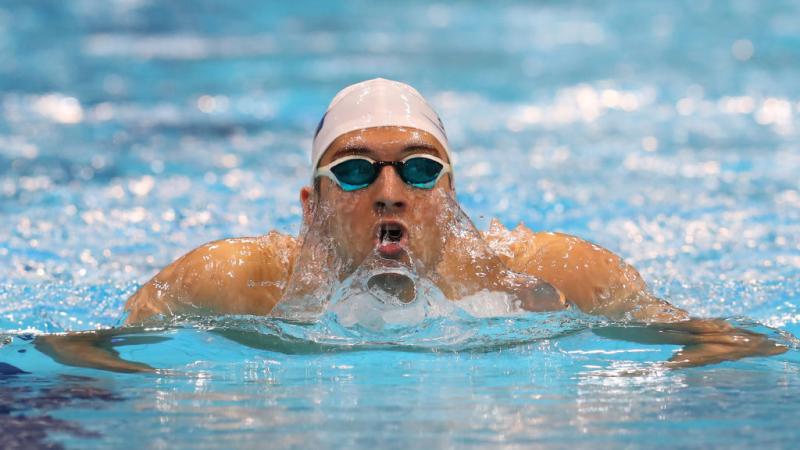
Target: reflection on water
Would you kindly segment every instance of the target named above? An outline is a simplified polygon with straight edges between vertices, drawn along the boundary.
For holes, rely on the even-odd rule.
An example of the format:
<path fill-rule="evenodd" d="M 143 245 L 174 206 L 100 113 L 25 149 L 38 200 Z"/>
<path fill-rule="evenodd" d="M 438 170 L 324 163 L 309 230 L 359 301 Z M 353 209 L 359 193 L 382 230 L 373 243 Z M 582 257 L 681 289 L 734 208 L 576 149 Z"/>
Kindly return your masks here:
<path fill-rule="evenodd" d="M 29 340 L 15 338 L 1 349 L 4 360 L 31 373 L 0 379 L 0 386 L 9 387 L 8 407 L 31 418 L 39 408 L 54 412 L 55 421 L 36 421 L 39 434 L 71 430 L 79 434 L 62 439 L 65 444 L 97 446 L 123 445 L 133 439 L 150 448 L 166 445 L 164 435 L 171 435 L 170 445 L 190 445 L 200 433 L 208 445 L 254 446 L 266 439 L 275 444 L 336 446 L 355 441 L 381 446 L 402 442 L 423 445 L 460 446 L 559 444 L 586 446 L 604 442 L 641 442 L 660 436 L 677 445 L 691 445 L 707 431 L 702 424 L 711 417 L 722 429 L 739 428 L 739 416 L 760 421 L 758 414 L 769 414 L 773 421 L 794 416 L 794 402 L 774 403 L 774 399 L 800 396 L 800 362 L 795 351 L 778 357 L 751 359 L 702 369 L 667 371 L 660 364 L 678 347 L 640 344 L 606 339 L 591 330 L 605 326 L 595 318 L 570 312 L 486 318 L 438 318 L 412 327 L 384 330 L 380 333 L 356 332 L 325 319 L 308 325 L 257 317 L 178 318 L 170 325 L 128 331 L 131 335 L 107 336 L 124 358 L 168 369 L 156 374 L 114 375 L 93 370 L 93 378 L 51 375 L 60 382 L 34 392 L 25 385 L 48 374 L 85 373 L 85 369 L 66 368 L 33 350 Z M 83 435 L 80 426 L 92 430 L 99 419 L 110 433 Z M 665 422 L 680 423 L 686 433 L 675 436 Z M 735 446 L 739 432 L 714 439 Z M 790 429 L 775 428 L 775 439 L 790 439 Z M 95 401 L 102 401 L 103 419 L 97 418 Z"/>
<path fill-rule="evenodd" d="M 88 429 L 76 421 L 64 420 L 57 417 L 59 410 L 67 408 L 102 409 L 110 402 L 120 402 L 124 400 L 118 393 L 111 390 L 102 382 L 92 378 L 83 376 L 57 376 L 53 378 L 44 378 L 20 371 L 5 363 L 0 363 L 0 427 L 3 431 L 0 435 L 0 447 L 5 449 L 20 448 L 64 448 L 61 444 L 51 441 L 51 434 L 59 434 L 86 439 L 96 439 L 102 437 L 101 433 Z"/>

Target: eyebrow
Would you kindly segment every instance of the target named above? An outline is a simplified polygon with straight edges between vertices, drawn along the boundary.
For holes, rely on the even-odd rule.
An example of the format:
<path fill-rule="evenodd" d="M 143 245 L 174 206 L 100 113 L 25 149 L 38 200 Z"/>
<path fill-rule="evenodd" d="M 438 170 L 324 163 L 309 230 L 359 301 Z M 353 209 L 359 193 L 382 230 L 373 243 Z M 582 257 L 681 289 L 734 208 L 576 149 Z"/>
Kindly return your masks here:
<path fill-rule="evenodd" d="M 416 142 L 408 145 L 400 151 L 401 154 L 406 154 L 416 152 L 422 152 L 431 154 L 434 156 L 441 157 L 439 150 L 435 146 L 422 142 Z M 352 145 L 346 145 L 335 153 L 334 152 L 333 159 L 337 159 L 339 157 L 348 155 L 359 154 L 374 155 L 373 151 L 367 147 L 362 145 L 354 144 Z"/>
<path fill-rule="evenodd" d="M 414 143 L 404 148 L 401 153 L 405 154 L 419 151 L 422 152 L 429 153 L 435 156 L 441 156 L 440 153 L 436 147 L 432 145 L 424 143 Z"/>
<path fill-rule="evenodd" d="M 341 156 L 356 154 L 372 154 L 373 152 L 368 148 L 363 146 L 357 145 L 346 145 L 334 153 L 332 159 L 336 159 Z"/>

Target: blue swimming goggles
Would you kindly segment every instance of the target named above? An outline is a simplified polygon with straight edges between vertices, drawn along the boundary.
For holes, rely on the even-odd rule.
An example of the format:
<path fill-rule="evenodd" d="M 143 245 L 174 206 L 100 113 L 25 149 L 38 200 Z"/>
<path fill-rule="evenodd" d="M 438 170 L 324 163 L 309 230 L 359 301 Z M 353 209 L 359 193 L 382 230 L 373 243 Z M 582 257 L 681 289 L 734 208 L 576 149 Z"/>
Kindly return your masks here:
<path fill-rule="evenodd" d="M 388 166 L 394 167 L 402 181 L 411 186 L 422 189 L 432 189 L 443 175 L 451 171 L 450 165 L 435 156 L 424 154 L 415 154 L 398 161 L 376 161 L 366 157 L 357 155 L 345 156 L 317 169 L 315 177 L 325 176 L 332 180 L 344 191 L 353 191 L 366 188 L 377 179 L 383 167 Z"/>

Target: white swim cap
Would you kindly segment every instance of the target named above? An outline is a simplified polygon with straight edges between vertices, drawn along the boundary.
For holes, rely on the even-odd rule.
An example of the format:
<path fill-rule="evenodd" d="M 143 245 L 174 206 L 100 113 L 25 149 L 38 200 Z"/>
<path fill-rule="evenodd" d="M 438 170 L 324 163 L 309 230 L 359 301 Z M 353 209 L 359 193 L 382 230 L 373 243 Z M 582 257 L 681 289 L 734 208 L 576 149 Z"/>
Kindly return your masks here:
<path fill-rule="evenodd" d="M 314 137 L 311 156 L 312 174 L 329 145 L 338 137 L 350 131 L 383 126 L 398 126 L 414 128 L 428 132 L 440 142 L 444 149 L 448 159 L 452 162 L 451 152 L 443 125 L 438 115 L 417 90 L 407 84 L 381 78 L 376 78 L 351 85 L 343 89 L 333 98 L 319 124 Z"/>

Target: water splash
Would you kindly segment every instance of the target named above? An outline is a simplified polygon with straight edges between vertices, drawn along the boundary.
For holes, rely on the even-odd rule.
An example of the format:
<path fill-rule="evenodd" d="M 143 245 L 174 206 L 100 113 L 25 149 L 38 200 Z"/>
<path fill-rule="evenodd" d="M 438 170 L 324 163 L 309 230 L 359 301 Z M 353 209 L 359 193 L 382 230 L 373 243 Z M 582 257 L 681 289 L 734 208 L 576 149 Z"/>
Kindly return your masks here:
<path fill-rule="evenodd" d="M 353 214 L 370 215 L 369 211 L 353 211 L 339 203 L 334 195 L 330 200 L 320 195 L 300 236 L 302 243 L 300 252 L 283 298 L 270 315 L 291 321 L 312 322 L 330 312 L 344 327 L 359 326 L 376 331 L 389 328 L 415 325 L 430 317 L 454 317 L 464 313 L 474 318 L 518 314 L 524 311 L 564 310 L 563 296 L 549 284 L 535 277 L 510 271 L 489 246 L 450 192 L 438 188 L 426 194 L 423 206 L 400 216 L 395 236 L 403 250 L 393 257 L 382 254 L 378 249 L 383 239 L 391 239 L 380 231 L 385 219 L 397 217 L 376 213 L 371 217 L 353 220 Z M 377 230 L 375 235 L 351 231 L 357 229 Z M 367 226 L 353 221 L 368 221 Z M 347 194 L 357 196 L 365 194 L 356 192 Z M 362 256 L 363 249 L 369 249 L 367 254 Z M 420 195 L 411 189 L 410 195 Z"/>

